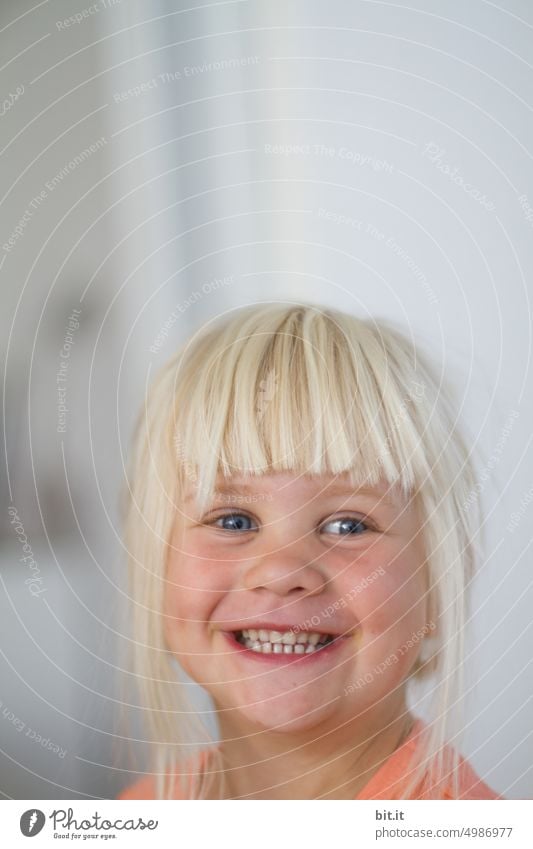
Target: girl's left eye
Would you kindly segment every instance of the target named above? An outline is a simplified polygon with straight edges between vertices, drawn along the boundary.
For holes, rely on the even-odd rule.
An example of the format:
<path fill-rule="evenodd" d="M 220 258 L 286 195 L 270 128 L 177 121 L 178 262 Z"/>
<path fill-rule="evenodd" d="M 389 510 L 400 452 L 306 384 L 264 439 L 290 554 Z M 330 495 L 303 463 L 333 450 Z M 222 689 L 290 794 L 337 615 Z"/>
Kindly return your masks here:
<path fill-rule="evenodd" d="M 352 535 L 359 535 L 369 529 L 369 526 L 364 522 L 362 520 L 351 517 L 341 517 L 326 523 L 322 528 L 326 533 L 334 533 L 345 536 Z M 338 526 L 338 531 L 332 531 L 327 529 L 333 526 Z"/>

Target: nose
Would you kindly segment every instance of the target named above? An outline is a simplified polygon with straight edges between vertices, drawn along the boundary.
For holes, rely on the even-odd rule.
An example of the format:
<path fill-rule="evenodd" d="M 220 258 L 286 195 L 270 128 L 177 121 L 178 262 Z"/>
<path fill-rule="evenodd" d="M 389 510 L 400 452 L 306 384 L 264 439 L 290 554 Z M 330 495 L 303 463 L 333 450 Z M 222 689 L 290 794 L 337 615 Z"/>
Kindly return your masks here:
<path fill-rule="evenodd" d="M 315 563 L 310 563 L 298 557 L 278 553 L 261 558 L 251 565 L 246 572 L 244 578 L 244 588 L 249 589 L 264 589 L 280 596 L 301 594 L 306 596 L 319 594 L 324 588 L 326 584 L 326 579 L 319 565 Z"/>

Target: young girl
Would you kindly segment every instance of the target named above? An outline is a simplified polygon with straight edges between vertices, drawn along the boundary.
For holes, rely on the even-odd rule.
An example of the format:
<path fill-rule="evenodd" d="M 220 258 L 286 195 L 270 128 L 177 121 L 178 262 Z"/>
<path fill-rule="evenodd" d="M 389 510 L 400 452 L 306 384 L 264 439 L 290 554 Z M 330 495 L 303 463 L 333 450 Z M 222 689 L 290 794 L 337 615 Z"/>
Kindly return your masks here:
<path fill-rule="evenodd" d="M 131 470 L 125 533 L 131 569 L 136 672 L 151 730 L 153 763 L 147 774 L 119 796 L 124 799 L 498 799 L 457 753 L 466 592 L 474 563 L 473 530 L 462 506 L 475 486 L 465 445 L 456 429 L 452 408 L 428 367 L 406 339 L 382 324 L 310 305 L 258 305 L 239 309 L 205 327 L 169 361 L 155 380 L 138 421 Z M 218 740 L 187 697 L 194 681 L 210 694 L 218 721 Z M 422 721 L 418 682 L 423 677 L 433 706 L 430 720 Z"/>

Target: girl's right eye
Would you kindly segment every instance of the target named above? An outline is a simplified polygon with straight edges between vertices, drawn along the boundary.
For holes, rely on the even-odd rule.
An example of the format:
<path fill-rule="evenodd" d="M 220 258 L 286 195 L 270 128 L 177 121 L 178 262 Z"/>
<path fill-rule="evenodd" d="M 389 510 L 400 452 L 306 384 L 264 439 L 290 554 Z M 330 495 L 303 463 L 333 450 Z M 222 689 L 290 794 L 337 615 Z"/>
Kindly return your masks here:
<path fill-rule="evenodd" d="M 246 523 L 251 523 L 252 521 L 250 517 L 245 514 L 233 513 L 224 514 L 208 523 L 224 530 L 242 532 L 253 530 L 251 526 L 246 526 Z M 216 524 L 220 522 L 228 524 L 224 525 Z"/>

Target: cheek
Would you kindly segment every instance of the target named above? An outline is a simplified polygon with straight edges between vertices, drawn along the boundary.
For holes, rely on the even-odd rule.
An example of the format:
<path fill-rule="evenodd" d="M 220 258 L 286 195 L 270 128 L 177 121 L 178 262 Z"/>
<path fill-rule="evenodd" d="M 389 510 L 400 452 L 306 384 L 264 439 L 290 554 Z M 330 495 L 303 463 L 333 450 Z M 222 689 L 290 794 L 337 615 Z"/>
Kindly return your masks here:
<path fill-rule="evenodd" d="M 363 587 L 354 599 L 353 606 L 364 630 L 369 634 L 378 635 L 386 632 L 390 634 L 399 633 L 404 634 L 425 624 L 426 610 L 425 592 L 426 588 L 424 570 L 413 565 L 413 559 L 408 557 L 398 558 L 390 565 L 383 559 L 383 574 L 378 575 L 372 583 Z M 361 580 L 375 569 L 375 565 L 363 568 Z"/>
<path fill-rule="evenodd" d="M 410 557 L 398 558 L 393 563 L 382 558 L 383 573 L 357 594 L 352 604 L 352 608 L 361 625 L 362 642 L 359 649 L 357 667 L 358 676 L 355 686 L 361 703 L 368 699 L 369 703 L 390 693 L 404 681 L 410 672 L 419 652 L 422 635 L 427 622 L 425 593 L 426 589 L 424 569 L 417 569 L 417 561 Z M 370 575 L 377 565 L 367 564 L 358 580 Z"/>
<path fill-rule="evenodd" d="M 164 588 L 163 610 L 165 617 L 165 629 L 167 633 L 202 627 L 210 618 L 213 610 L 226 593 L 224 569 L 221 569 L 219 563 L 182 554 L 172 556 L 168 563 Z"/>

